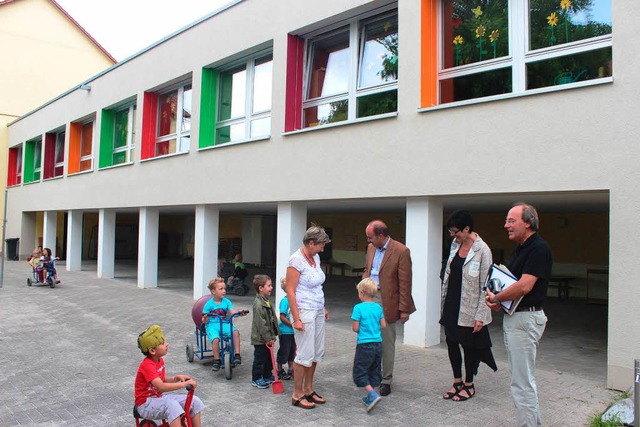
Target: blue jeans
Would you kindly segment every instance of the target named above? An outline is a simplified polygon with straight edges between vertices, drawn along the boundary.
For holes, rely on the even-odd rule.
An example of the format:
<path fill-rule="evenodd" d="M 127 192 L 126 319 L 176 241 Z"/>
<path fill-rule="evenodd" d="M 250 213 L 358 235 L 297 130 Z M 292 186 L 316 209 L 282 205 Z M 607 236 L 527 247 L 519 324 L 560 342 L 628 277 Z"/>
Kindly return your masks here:
<path fill-rule="evenodd" d="M 357 387 L 364 387 L 368 385 L 375 387 L 379 386 L 382 378 L 381 373 L 382 347 L 382 342 L 375 342 L 373 343 L 364 343 L 356 345 L 356 350 L 354 358 L 353 371 L 353 380 Z"/>
<path fill-rule="evenodd" d="M 511 393 L 517 413 L 517 426 L 524 426 L 529 427 L 542 425 L 535 376 L 535 367 L 537 347 L 545 329 L 547 318 L 543 311 L 528 312 L 524 311 L 504 316 L 503 325 L 504 340 L 508 355 L 511 374 Z"/>

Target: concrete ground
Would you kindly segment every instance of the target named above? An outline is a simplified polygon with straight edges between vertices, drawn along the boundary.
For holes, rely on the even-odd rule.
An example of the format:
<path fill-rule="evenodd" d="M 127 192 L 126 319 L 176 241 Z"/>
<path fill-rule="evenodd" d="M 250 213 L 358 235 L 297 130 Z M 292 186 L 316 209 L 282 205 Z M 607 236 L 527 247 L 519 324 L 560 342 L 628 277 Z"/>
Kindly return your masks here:
<path fill-rule="evenodd" d="M 315 389 L 329 402 L 310 411 L 291 406 L 292 381 L 283 381 L 286 393 L 278 395 L 250 386 L 252 353 L 249 343 L 251 317 L 241 318 L 236 324 L 241 332 L 244 364 L 234 369 L 232 380 L 225 380 L 223 372 L 210 371 L 210 359 L 188 363 L 185 356 L 185 344 L 194 343 L 194 325 L 191 318 L 192 298 L 188 263 L 161 263 L 158 289 L 138 289 L 135 285 L 135 263 L 117 263 L 115 280 L 96 279 L 95 265 L 84 263 L 82 272 L 65 272 L 63 263 L 58 264 L 62 283 L 55 288 L 25 285 L 30 272 L 27 262 L 5 262 L 3 287 L 0 291 L 0 426 L 132 426 L 133 381 L 141 356 L 135 341 L 140 332 L 155 322 L 161 325 L 170 344 L 166 361 L 169 375 L 183 373 L 193 376 L 199 383 L 197 393 L 207 406 L 202 418 L 205 426 L 228 424 L 248 426 L 310 425 L 360 426 L 374 423 L 387 426 L 416 425 L 451 426 L 509 426 L 514 424 L 515 414 L 509 391 L 509 369 L 502 341 L 501 318 L 495 318 L 491 330 L 498 370 L 495 374 L 483 364 L 475 382 L 477 395 L 467 402 L 452 402 L 440 398 L 453 382 L 445 344 L 425 349 L 398 344 L 393 391 L 368 415 L 360 401 L 363 392 L 353 385 L 351 371 L 356 336 L 350 329 L 351 306 L 357 302 L 353 278 L 329 277 L 324 288 L 331 317 L 326 334 L 326 359 L 318 366 Z M 606 306 L 588 305 L 579 300 L 566 302 L 550 299 L 546 307 L 549 323 L 539 349 L 537 379 L 544 424 L 552 426 L 585 426 L 592 415 L 603 412 L 618 394 L 605 388 L 606 360 Z M 251 309 L 253 294 L 242 297 L 230 296 L 237 309 Z"/>

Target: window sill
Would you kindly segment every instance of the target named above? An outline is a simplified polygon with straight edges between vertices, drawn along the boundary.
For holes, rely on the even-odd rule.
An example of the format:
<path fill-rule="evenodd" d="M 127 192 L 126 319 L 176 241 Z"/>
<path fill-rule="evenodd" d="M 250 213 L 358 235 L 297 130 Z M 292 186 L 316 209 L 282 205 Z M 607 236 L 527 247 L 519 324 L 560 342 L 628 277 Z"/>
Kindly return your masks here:
<path fill-rule="evenodd" d="M 508 94 L 479 98 L 433 106 L 430 107 L 420 108 L 417 111 L 421 113 L 445 109 L 459 107 L 503 100 L 537 95 L 586 87 L 613 83 L 613 77 L 606 77 L 599 79 L 583 82 L 572 83 L 556 86 L 547 87 L 538 89 L 530 90 L 525 92 L 514 94 Z"/>
<path fill-rule="evenodd" d="M 91 173 L 95 170 L 92 169 L 90 170 L 80 171 L 72 173 L 73 174 L 68 174 L 68 176 L 74 176 L 86 174 Z"/>
<path fill-rule="evenodd" d="M 185 152 L 180 152 L 168 154 L 160 156 L 157 156 L 146 159 L 141 159 L 140 162 L 142 163 L 156 160 L 169 158 L 189 154 L 190 151 L 183 151 Z"/>
<path fill-rule="evenodd" d="M 51 177 L 49 178 L 45 178 L 41 181 L 43 182 L 52 181 L 64 178 L 64 173 L 63 175 Z"/>
<path fill-rule="evenodd" d="M 129 162 L 127 162 L 109 166 L 106 166 L 98 169 L 98 171 L 101 171 L 108 170 L 121 167 L 130 166 L 134 164 L 133 160 Z"/>
<path fill-rule="evenodd" d="M 281 135 L 286 136 L 292 135 L 315 131 L 323 129 L 327 129 L 351 125 L 373 121 L 394 118 L 398 116 L 398 112 L 388 113 L 362 118 L 357 119 L 349 121 L 344 121 L 336 123 L 315 126 L 297 130 L 285 132 Z"/>
<path fill-rule="evenodd" d="M 264 136 L 248 139 L 241 140 L 230 142 L 220 144 L 216 145 L 198 148 L 198 151 L 204 151 L 212 149 L 217 149 L 244 144 L 270 140 L 271 136 L 269 134 L 268 136 Z"/>
<path fill-rule="evenodd" d="M 23 186 L 35 184 L 38 184 L 42 182 L 41 180 L 35 180 L 33 181 L 25 182 L 22 184 Z"/>

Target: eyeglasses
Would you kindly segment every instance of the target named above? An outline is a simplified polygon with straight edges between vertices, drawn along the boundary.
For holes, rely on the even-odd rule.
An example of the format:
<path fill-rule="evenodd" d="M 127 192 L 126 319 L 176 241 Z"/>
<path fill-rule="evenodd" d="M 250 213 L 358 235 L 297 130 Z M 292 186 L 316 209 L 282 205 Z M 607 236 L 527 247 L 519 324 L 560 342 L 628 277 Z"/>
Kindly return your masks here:
<path fill-rule="evenodd" d="M 450 235 L 454 236 L 455 235 L 461 231 L 461 230 L 450 229 L 448 230 L 450 234 Z"/>

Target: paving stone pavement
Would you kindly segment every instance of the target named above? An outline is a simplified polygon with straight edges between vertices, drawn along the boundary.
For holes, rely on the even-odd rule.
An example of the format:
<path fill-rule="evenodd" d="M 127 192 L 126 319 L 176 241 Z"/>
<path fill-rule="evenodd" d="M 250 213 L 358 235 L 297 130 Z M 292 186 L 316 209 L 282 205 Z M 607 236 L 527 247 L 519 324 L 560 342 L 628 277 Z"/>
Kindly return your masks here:
<path fill-rule="evenodd" d="M 359 399 L 365 394 L 354 386 L 351 375 L 356 336 L 350 329 L 350 311 L 357 298 L 350 280 L 327 284 L 327 305 L 332 317 L 326 332 L 326 359 L 318 366 L 315 389 L 329 401 L 310 411 L 291 406 L 292 381 L 283 381 L 286 393 L 277 395 L 268 390 L 260 390 L 250 386 L 252 351 L 249 341 L 251 317 L 241 318 L 236 324 L 241 331 L 243 364 L 235 369 L 231 380 L 225 380 L 223 372 L 210 371 L 210 359 L 188 363 L 185 356 L 185 344 L 194 342 L 194 325 L 190 315 L 193 302 L 187 280 L 180 286 L 174 286 L 180 279 L 165 279 L 157 289 L 137 289 L 134 275 L 122 275 L 123 279 L 97 279 L 94 271 L 66 272 L 62 263 L 58 265 L 62 283 L 54 289 L 42 286 L 25 286 L 29 271 L 26 262 L 5 262 L 3 287 L 0 291 L 0 426 L 132 426 L 133 380 L 142 355 L 135 344 L 138 334 L 151 324 L 160 323 L 170 344 L 166 361 L 168 374 L 185 373 L 199 381 L 197 393 L 207 406 L 203 415 L 203 425 L 279 426 L 284 425 L 359 426 L 374 423 L 389 426 L 419 425 L 440 426 L 514 426 L 515 413 L 509 391 L 509 374 L 498 318 L 491 328 L 499 370 L 495 374 L 483 364 L 476 379 L 477 396 L 467 402 L 452 402 L 440 398 L 451 384 L 450 368 L 445 345 L 425 349 L 398 344 L 396 370 L 392 392 L 368 415 Z M 550 333 L 550 346 L 541 345 L 537 376 L 544 424 L 551 426 L 584 426 L 591 415 L 603 412 L 617 394 L 604 386 L 606 366 L 595 364 L 596 368 L 582 369 L 570 360 L 563 365 L 563 340 Z M 253 295 L 242 297 L 230 296 L 237 309 L 251 308 Z M 590 353 L 588 340 L 583 346 L 588 357 L 603 358 L 597 349 Z M 559 364 L 543 362 L 560 360 Z"/>

